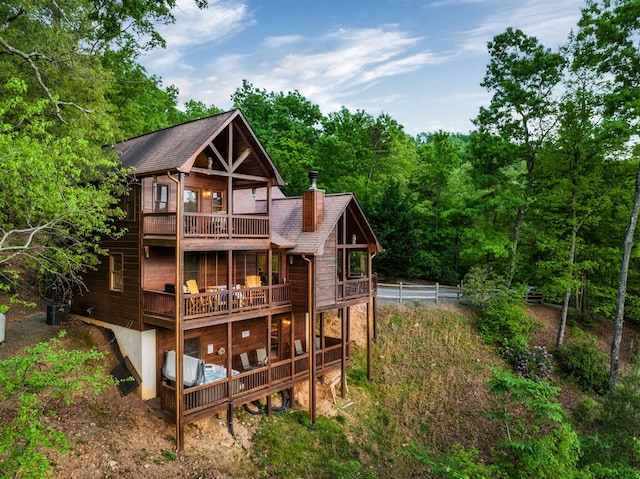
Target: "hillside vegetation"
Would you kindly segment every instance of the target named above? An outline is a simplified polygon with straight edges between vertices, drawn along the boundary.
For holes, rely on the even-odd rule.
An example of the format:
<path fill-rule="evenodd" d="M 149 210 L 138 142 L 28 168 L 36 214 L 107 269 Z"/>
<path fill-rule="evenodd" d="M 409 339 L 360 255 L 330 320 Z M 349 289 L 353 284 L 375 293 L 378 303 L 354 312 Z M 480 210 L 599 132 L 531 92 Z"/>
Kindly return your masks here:
<path fill-rule="evenodd" d="M 633 463 L 613 466 L 601 457 L 599 448 L 627 448 L 603 427 L 606 411 L 599 409 L 599 403 L 609 404 L 600 395 L 580 391 L 575 380 L 556 370 L 549 381 L 533 381 L 509 372 L 511 368 L 499 353 L 497 346 L 486 343 L 478 331 L 472 311 L 463 307 L 430 305 L 400 306 L 393 305 L 380 308 L 378 316 L 378 338 L 373 351 L 373 382 L 366 381 L 364 351 L 359 351 L 349 372 L 349 395 L 343 402 L 339 401 L 334 417 L 321 417 L 316 425 L 307 424 L 305 412 L 264 418 L 255 437 L 255 456 L 266 477 L 352 477 L 389 478 L 405 477 L 480 478 L 635 477 Z M 549 305 L 527 308 L 535 326 L 531 345 L 543 347 L 555 340 L 560 310 Z M 610 323 L 572 324 L 572 339 L 604 330 L 610 338 Z M 626 358 L 637 338 L 636 331 L 627 331 L 625 341 Z M 607 342 L 601 337 L 599 353 L 604 357 Z M 601 445 L 594 439 L 595 433 L 600 433 Z"/>
<path fill-rule="evenodd" d="M 173 453 L 174 428 L 157 417 L 152 408 L 132 394 L 122 397 L 115 386 L 96 396 L 89 392 L 77 395 L 73 405 L 51 404 L 58 413 L 45 420 L 47 424 L 65 433 L 71 443 L 68 452 L 46 451 L 54 478 L 104 478 L 175 477 L 198 478 L 293 478 L 502 477 L 634 477 L 632 468 L 626 468 L 626 474 L 595 473 L 593 466 L 581 476 L 559 475 L 545 471 L 523 476 L 488 469 L 500 458 L 505 459 L 504 438 L 507 424 L 514 433 L 519 426 L 494 413 L 500 409 L 525 412 L 526 406 L 509 404 L 496 390 L 496 386 L 505 387 L 505 381 L 496 383 L 494 371 L 510 369 L 495 345 L 484 343 L 470 309 L 451 305 L 379 306 L 378 317 L 378 340 L 373 346 L 373 381 L 367 381 L 363 327 L 359 313 L 354 315 L 353 336 L 357 343 L 352 352 L 352 365 L 348 370 L 348 394 L 334 403 L 326 384 L 318 382 L 319 414 L 316 424 L 308 422 L 305 388 L 298 388 L 298 406 L 287 413 L 256 417 L 236 408 L 235 437 L 230 436 L 224 422 L 212 417 L 187 427 L 184 453 Z M 536 434 L 560 430 L 559 425 L 568 425 L 567 438 L 580 437 L 583 451 L 568 449 L 578 459 L 603 462 L 593 444 L 596 430 L 612 449 L 624 451 L 629 448 L 602 426 L 603 396 L 582 392 L 559 371 L 553 373 L 551 384 L 561 388 L 558 396 L 566 413 L 553 406 L 555 394 L 542 383 L 529 381 L 547 409 L 558 420 L 543 422 Z M 42 326 L 43 317 L 9 321 L 6 344 L 0 350 L 0 359 L 11 357 L 15 346 L 34 344 L 57 332 L 58 327 Z M 68 331 L 63 347 L 87 349 L 94 345 L 107 354 L 107 370 L 115 365 L 108 344 L 98 329 L 73 319 L 63 326 Z M 548 306 L 537 306 L 527 309 L 538 325 L 532 344 L 552 343 L 555 338 L 559 309 Z M 605 335 L 611 324 L 591 323 L 588 330 L 601 336 L 597 347 L 606 352 Z M 634 420 L 610 416 L 612 425 L 627 423 L 621 430 L 633 441 Z M 625 358 L 629 357 L 637 340 L 637 331 L 625 331 Z M 0 403 L 0 424 L 12 418 L 10 403 Z M 526 401 L 531 400 L 526 394 L 513 390 L 511 396 Z M 508 387 L 521 384 L 511 379 Z M 580 337 L 574 327 L 571 337 Z"/>

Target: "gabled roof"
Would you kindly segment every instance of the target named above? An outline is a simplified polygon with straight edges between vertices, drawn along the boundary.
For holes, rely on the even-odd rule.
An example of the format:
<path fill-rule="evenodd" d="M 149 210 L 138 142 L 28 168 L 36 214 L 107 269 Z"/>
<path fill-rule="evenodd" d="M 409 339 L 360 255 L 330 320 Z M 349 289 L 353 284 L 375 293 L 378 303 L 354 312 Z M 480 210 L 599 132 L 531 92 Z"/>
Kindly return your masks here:
<path fill-rule="evenodd" d="M 272 204 L 271 226 L 274 232 L 287 239 L 296 246 L 291 249 L 292 254 L 322 255 L 326 240 L 347 207 L 356 216 L 360 223 L 368 230 L 364 233 L 369 235 L 366 242 L 375 242 L 375 251 L 382 251 L 382 248 L 365 217 L 354 195 L 350 193 L 325 195 L 324 204 L 324 218 L 315 232 L 303 232 L 302 221 L 302 197 L 273 199 Z"/>
<path fill-rule="evenodd" d="M 236 109 L 231 111 L 181 124 L 129 139 L 116 144 L 114 148 L 121 152 L 120 159 L 123 166 L 132 168 L 137 176 L 144 176 L 179 171 L 187 173 L 191 171 L 197 155 L 203 150 L 233 122 L 235 128 L 241 128 L 241 135 L 237 135 L 237 141 L 243 142 L 262 163 L 269 175 L 275 179 L 276 184 L 285 185 L 284 181 L 248 123 L 240 111 Z"/>

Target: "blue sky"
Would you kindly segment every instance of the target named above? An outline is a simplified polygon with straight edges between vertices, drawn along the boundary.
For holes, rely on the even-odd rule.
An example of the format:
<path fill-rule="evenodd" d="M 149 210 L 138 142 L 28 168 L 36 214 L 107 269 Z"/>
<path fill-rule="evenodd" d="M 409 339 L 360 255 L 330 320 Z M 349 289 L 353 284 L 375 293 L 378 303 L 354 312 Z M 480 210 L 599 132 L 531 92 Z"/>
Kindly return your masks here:
<path fill-rule="evenodd" d="M 547 47 L 554 49 L 564 42 L 578 20 L 585 0 L 229 0 L 210 0 L 207 10 L 198 10 L 192 0 L 177 0 L 176 23 L 158 29 L 167 41 L 167 48 L 143 57 L 141 61 L 149 73 L 161 77 L 165 86 L 173 84 L 180 89 L 179 103 L 194 99 L 226 110 L 232 107 L 231 96 L 245 79 L 261 90 L 281 92 L 298 91 L 310 101 L 318 105 L 325 115 L 344 106 L 352 110 L 364 110 L 374 116 L 384 112 L 403 125 L 408 134 L 441 130 L 466 133 L 472 129 L 471 119 L 475 117 L 480 106 L 489 102 L 489 93 L 480 86 L 488 61 L 487 42 L 510 26 L 536 37 Z"/>

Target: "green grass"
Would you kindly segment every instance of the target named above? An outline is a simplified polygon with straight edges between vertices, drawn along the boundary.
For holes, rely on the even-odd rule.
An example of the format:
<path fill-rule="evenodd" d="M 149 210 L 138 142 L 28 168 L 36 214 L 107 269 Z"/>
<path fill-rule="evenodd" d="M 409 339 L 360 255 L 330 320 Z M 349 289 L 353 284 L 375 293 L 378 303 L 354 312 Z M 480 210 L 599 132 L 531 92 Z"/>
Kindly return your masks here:
<path fill-rule="evenodd" d="M 305 410 L 263 419 L 254 437 L 256 460 L 266 477 L 319 478 L 392 478 L 425 475 L 425 464 L 406 451 L 413 443 L 432 453 L 445 452 L 455 444 L 477 448 L 481 451 L 495 440 L 496 427 L 483 413 L 488 407 L 488 392 L 486 383 L 490 375 L 488 367 L 503 363 L 494 349 L 484 344 L 469 318 L 441 308 L 420 305 L 401 307 L 395 306 L 378 308 L 378 340 L 373 347 L 372 382 L 366 378 L 366 353 L 363 348 L 353 348 L 351 355 L 352 364 L 348 371 L 349 399 L 354 404 L 335 417 L 318 416 L 315 424 L 310 424 Z"/>
<path fill-rule="evenodd" d="M 254 449 L 257 463 L 264 470 L 265 477 L 294 478 L 375 478 L 373 471 L 364 469 L 359 461 L 358 451 L 345 436 L 343 423 L 344 419 L 319 416 L 314 424 L 310 423 L 307 412 L 295 411 L 285 415 L 275 415 L 269 418 L 264 417 L 254 436 Z"/>

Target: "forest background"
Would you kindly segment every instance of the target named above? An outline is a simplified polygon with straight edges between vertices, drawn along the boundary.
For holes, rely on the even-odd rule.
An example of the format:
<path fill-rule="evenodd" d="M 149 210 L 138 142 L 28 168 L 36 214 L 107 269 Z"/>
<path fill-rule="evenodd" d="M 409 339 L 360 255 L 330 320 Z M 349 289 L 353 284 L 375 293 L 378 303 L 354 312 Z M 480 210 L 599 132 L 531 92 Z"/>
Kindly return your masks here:
<path fill-rule="evenodd" d="M 308 186 L 307 171 L 319 170 L 318 185 L 329 193 L 354 191 L 386 251 L 375 258 L 375 270 L 386 282 L 405 277 L 458 285 L 473 267 L 481 265 L 506 279 L 508 285 L 521 284 L 544 293 L 547 301 L 570 304 L 582 313 L 614 315 L 622 260 L 633 212 L 638 161 L 636 147 L 640 90 L 638 83 L 640 56 L 635 40 L 640 32 L 640 8 L 635 1 L 586 2 L 581 21 L 563 47 L 554 52 L 524 32 L 508 28 L 487 45 L 491 58 L 481 83 L 493 96 L 490 104 L 480 109 L 471 134 L 438 131 L 409 135 L 393 117 L 346 109 L 326 114 L 298 92 L 268 92 L 245 80 L 232 96 L 234 107 L 240 108 L 286 181 L 285 194 L 296 195 Z M 67 290 L 82 288 L 82 272 L 97 263 L 100 234 L 118 235 L 111 221 L 123 212 L 117 207 L 131 178 L 105 145 L 221 111 L 215 106 L 193 101 L 178 106 L 176 88 L 149 74 L 138 61 L 142 52 L 164 46 L 153 25 L 172 22 L 173 0 L 149 3 L 105 0 L 1 2 L 0 7 L 0 192 L 0 276 L 3 286 L 18 292 L 54 282 Z M 625 318 L 640 322 L 640 282 L 637 250 L 630 249 Z"/>

